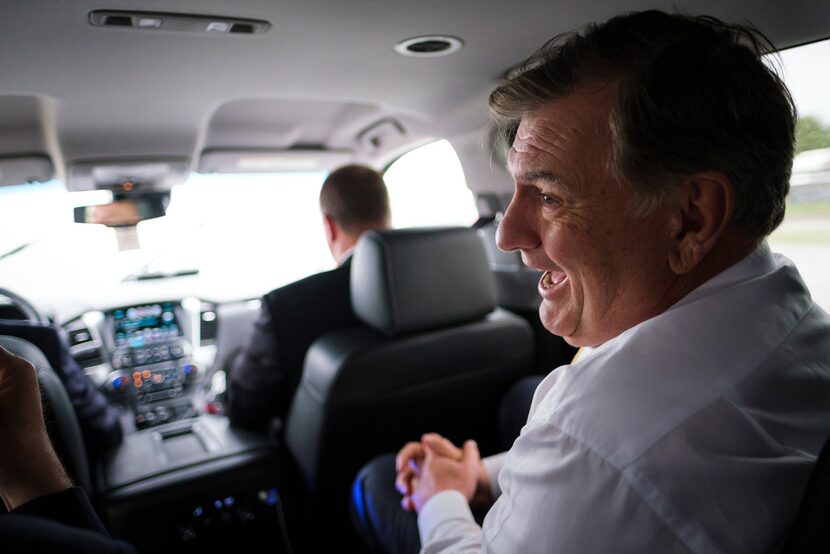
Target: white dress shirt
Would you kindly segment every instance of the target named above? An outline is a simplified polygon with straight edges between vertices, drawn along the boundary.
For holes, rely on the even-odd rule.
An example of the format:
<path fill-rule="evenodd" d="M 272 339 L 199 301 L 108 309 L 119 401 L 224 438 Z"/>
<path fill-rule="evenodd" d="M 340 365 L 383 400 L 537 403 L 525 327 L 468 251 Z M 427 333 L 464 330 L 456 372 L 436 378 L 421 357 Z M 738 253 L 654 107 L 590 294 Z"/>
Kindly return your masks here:
<path fill-rule="evenodd" d="M 499 497 L 479 528 L 461 492 L 443 491 L 428 501 L 417 518 L 424 552 L 609 553 L 639 552 L 758 553 L 778 549 L 794 518 L 815 459 L 830 430 L 830 317 L 814 303 L 793 264 L 763 245 L 751 255 L 704 284 L 667 311 L 628 330 L 547 376 L 536 390 L 528 421 L 508 453 L 484 460 Z"/>

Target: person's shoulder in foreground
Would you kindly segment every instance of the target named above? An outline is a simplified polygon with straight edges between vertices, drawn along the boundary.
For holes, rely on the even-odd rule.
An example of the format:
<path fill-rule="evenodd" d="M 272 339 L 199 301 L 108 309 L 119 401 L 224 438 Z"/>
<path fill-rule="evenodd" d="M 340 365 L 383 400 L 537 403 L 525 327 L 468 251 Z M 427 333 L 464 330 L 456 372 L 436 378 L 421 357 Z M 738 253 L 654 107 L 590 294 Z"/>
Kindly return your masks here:
<path fill-rule="evenodd" d="M 321 189 L 320 206 L 329 249 L 339 268 L 316 274 L 274 290 L 263 297 L 261 309 L 253 331 L 232 369 L 229 380 L 227 413 L 234 424 L 263 430 L 272 418 L 284 418 L 299 382 L 306 351 L 316 339 L 332 331 L 359 324 L 351 306 L 349 287 L 350 252 L 364 231 L 387 228 L 390 222 L 388 193 L 381 176 L 371 168 L 350 164 L 329 174 Z"/>
<path fill-rule="evenodd" d="M 47 325 L 25 321 L 13 320 L 0 320 L 0 334 L 17 337 L 30 342 L 39 348 L 63 384 L 79 422 L 88 453 L 93 456 L 100 456 L 108 449 L 120 443 L 123 437 L 117 411 L 109 403 L 104 395 L 83 371 L 71 354 L 66 331 L 56 324 Z"/>
<path fill-rule="evenodd" d="M 112 552 L 135 553 L 134 549 L 126 543 L 111 539 L 83 491 L 72 485 L 50 443 L 44 424 L 36 374 L 33 365 L 0 347 L 0 445 L 0 496 L 10 513 L 0 515 L 0 544 L 4 553 L 27 552 Z"/>
<path fill-rule="evenodd" d="M 577 363 L 556 370 L 537 389 L 528 423 L 506 456 L 482 465 L 442 455 L 427 443 L 398 470 L 404 505 L 418 509 L 422 544 L 426 551 L 620 552 L 754 552 L 775 550 L 786 538 L 817 455 L 830 429 L 825 406 L 830 386 L 830 319 L 815 305 L 792 263 L 771 255 L 764 240 L 782 221 L 793 156 L 795 108 L 783 81 L 760 57 L 772 47 L 753 29 L 716 20 L 650 11 L 617 17 L 550 41 L 490 95 L 491 110 L 511 144 L 507 166 L 515 181 L 514 197 L 499 227 L 499 248 L 521 252 L 525 264 L 542 271 L 540 317 L 547 329 L 573 345 L 591 348 Z M 497 499 L 479 529 L 468 510 L 478 467 L 482 467 Z"/>

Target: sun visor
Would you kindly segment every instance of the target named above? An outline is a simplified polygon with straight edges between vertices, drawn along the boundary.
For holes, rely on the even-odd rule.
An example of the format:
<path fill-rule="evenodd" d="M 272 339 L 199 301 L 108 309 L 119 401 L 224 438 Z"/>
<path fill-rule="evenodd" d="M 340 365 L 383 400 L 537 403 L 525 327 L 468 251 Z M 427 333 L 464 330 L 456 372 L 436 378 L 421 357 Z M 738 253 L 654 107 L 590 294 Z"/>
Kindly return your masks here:
<path fill-rule="evenodd" d="M 353 158 L 352 153 L 347 150 L 317 150 L 305 149 L 271 150 L 210 149 L 202 153 L 197 172 L 202 173 L 227 173 L 231 174 L 248 173 L 305 172 L 327 171 L 352 162 Z"/>
<path fill-rule="evenodd" d="M 0 157 L 0 186 L 18 185 L 25 183 L 48 181 L 54 177 L 54 168 L 50 158 L 44 155 L 31 155 L 29 156 L 8 156 Z"/>
<path fill-rule="evenodd" d="M 144 192 L 169 191 L 173 186 L 183 183 L 189 175 L 189 161 L 181 158 L 129 161 L 83 162 L 73 164 L 70 169 L 68 187 L 69 191 L 82 191 L 102 189 L 109 189 L 113 187 L 127 184 Z"/>

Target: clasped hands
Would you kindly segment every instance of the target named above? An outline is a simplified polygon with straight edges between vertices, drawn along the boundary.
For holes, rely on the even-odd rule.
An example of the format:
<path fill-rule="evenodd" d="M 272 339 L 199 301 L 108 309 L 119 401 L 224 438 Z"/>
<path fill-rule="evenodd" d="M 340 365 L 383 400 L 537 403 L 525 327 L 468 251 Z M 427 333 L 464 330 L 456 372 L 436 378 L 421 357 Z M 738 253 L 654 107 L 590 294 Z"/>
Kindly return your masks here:
<path fill-rule="evenodd" d="M 455 490 L 461 492 L 472 506 L 488 506 L 492 501 L 489 477 L 482 463 L 476 442 L 468 439 L 461 449 L 445 438 L 435 433 L 424 434 L 419 442 L 409 442 L 398 453 L 396 459 L 396 488 L 403 496 L 401 504 L 406 511 L 414 510 L 419 513 L 428 500 L 438 493 L 447 490 Z"/>

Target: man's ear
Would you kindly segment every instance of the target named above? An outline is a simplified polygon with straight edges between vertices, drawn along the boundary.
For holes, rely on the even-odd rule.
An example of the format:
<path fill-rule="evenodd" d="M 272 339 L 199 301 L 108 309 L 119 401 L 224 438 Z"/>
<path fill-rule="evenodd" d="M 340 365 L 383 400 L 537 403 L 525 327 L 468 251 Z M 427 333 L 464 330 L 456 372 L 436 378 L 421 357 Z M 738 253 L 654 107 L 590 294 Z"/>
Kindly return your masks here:
<path fill-rule="evenodd" d="M 719 241 L 731 221 L 734 208 L 734 189 L 730 179 L 722 172 L 708 171 L 694 174 L 683 179 L 675 199 L 675 204 L 670 221 L 670 239 L 673 245 L 669 255 L 669 265 L 672 271 L 678 275 L 687 274 L 697 267 Z"/>
<path fill-rule="evenodd" d="M 329 245 L 333 244 L 335 240 L 337 240 L 339 233 L 339 228 L 333 219 L 329 216 L 324 214 L 323 217 L 323 223 L 327 242 Z"/>

